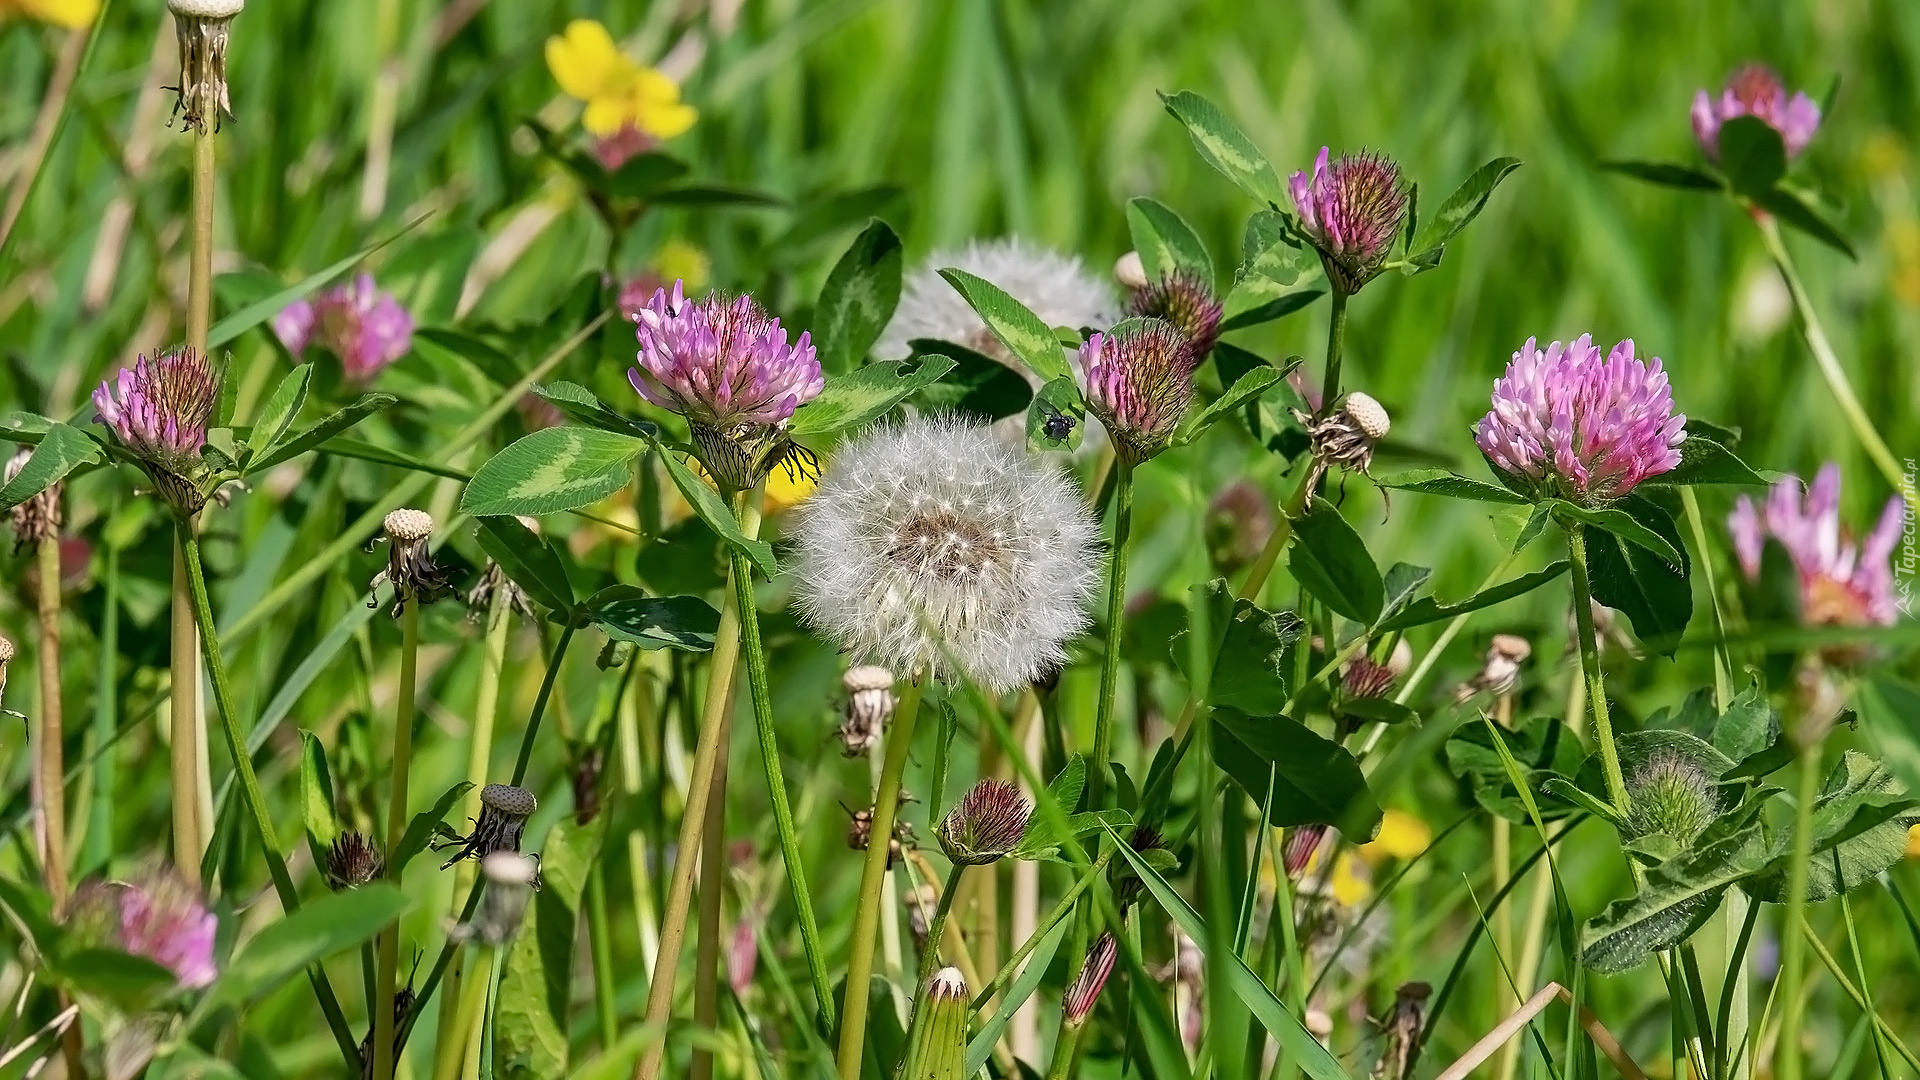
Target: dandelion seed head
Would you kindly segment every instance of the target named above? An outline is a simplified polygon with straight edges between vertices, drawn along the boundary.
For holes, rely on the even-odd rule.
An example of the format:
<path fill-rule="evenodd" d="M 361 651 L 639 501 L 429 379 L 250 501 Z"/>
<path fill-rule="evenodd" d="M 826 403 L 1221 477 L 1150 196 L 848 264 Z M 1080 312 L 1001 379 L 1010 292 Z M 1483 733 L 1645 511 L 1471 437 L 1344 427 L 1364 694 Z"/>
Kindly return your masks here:
<path fill-rule="evenodd" d="M 1120 302 L 1111 283 L 1088 269 L 1079 257 L 1063 254 L 1014 236 L 992 240 L 975 240 L 962 249 L 937 251 L 906 277 L 895 313 L 875 348 L 883 359 L 908 356 L 911 340 L 926 338 L 954 342 L 1008 363 L 1012 359 L 968 303 L 937 271 L 955 267 L 992 283 L 1033 311 L 1048 326 L 1107 328 L 1119 317 Z"/>

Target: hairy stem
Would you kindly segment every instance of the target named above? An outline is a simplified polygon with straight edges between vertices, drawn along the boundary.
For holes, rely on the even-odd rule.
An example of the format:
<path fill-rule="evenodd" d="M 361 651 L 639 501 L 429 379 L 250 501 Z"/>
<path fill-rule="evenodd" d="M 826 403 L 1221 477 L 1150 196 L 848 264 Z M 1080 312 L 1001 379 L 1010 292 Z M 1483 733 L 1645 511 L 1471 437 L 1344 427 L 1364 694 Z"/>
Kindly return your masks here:
<path fill-rule="evenodd" d="M 901 778 L 908 758 L 921 698 L 921 674 L 916 672 L 900 697 L 891 729 L 887 737 L 887 753 L 875 795 L 871 836 L 865 856 L 849 948 L 844 1003 L 841 1011 L 837 1063 L 841 1080 L 859 1080 L 865 1045 L 865 1034 L 875 941 L 882 910 L 891 900 L 883 891 L 889 860 L 890 839 L 893 835 Z"/>
<path fill-rule="evenodd" d="M 1574 611 L 1589 702 L 1592 711 L 1595 735 L 1609 798 L 1617 812 L 1624 814 L 1629 806 L 1629 799 L 1614 739 L 1600 664 L 1592 607 L 1592 599 L 1584 526 L 1568 524 L 1566 533 L 1572 567 Z"/>
<path fill-rule="evenodd" d="M 1819 788 L 1820 750 L 1817 744 L 1798 748 L 1794 836 L 1783 915 L 1781 950 L 1780 985 L 1790 994 L 1798 994 L 1805 974 L 1806 948 L 1804 938 L 1790 929 L 1801 925 L 1806 907 L 1812 849 L 1813 811 Z M 1804 1073 L 1799 1044 L 1803 1009 L 1789 1006 L 1782 1013 L 1773 1071 L 1778 1080 L 1799 1080 Z"/>
<path fill-rule="evenodd" d="M 1111 752 L 1117 689 L 1125 623 L 1127 548 L 1131 527 L 1133 495 L 1133 467 L 1122 457 L 1117 462 L 1114 522 L 1110 559 L 1106 633 L 1092 755 L 1087 772 L 1087 807 L 1096 810 L 1102 808 Z"/>
<path fill-rule="evenodd" d="M 419 601 L 406 596 L 398 601 L 405 605 L 401 616 L 403 639 L 400 661 L 392 750 L 391 777 L 385 849 L 387 853 L 387 877 L 399 887 L 404 872 L 394 859 L 408 824 L 407 809 L 419 638 Z M 394 1003 L 398 987 L 399 926 L 397 922 L 381 932 L 377 944 L 376 999 L 373 1005 L 373 1080 L 391 1080 L 395 1069 L 394 1031 L 396 1022 Z"/>
<path fill-rule="evenodd" d="M 199 814 L 197 732 L 197 633 L 184 547 L 176 544 L 171 599 L 171 641 L 169 698 L 171 787 L 175 865 L 184 873 L 197 878 L 205 846 Z M 194 525 L 187 523 L 182 527 L 190 532 Z"/>
<path fill-rule="evenodd" d="M 1316 416 L 1325 415 L 1339 396 L 1343 357 L 1343 339 L 1347 322 L 1348 294 L 1336 285 L 1330 296 L 1331 309 L 1320 408 L 1316 410 Z"/>

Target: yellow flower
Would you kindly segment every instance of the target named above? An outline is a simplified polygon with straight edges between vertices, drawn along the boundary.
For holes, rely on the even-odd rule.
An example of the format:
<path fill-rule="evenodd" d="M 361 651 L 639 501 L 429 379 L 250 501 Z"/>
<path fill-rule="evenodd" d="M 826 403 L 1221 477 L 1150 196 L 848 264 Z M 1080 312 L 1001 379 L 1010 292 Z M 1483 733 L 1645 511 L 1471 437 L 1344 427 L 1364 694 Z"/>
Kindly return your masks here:
<path fill-rule="evenodd" d="M 1428 825 L 1415 816 L 1396 809 L 1386 809 L 1379 835 L 1372 842 L 1357 847 L 1357 854 L 1371 865 L 1377 865 L 1391 858 L 1411 858 L 1423 853 L 1432 841 L 1432 831 Z"/>
<path fill-rule="evenodd" d="M 1911 859 L 1920 859 L 1920 823 L 1909 828 L 1907 839 L 1906 856 Z"/>
<path fill-rule="evenodd" d="M 590 134 L 606 138 L 630 126 L 660 140 L 673 137 L 688 131 L 697 118 L 697 110 L 681 102 L 676 81 L 652 68 L 643 67 L 621 53 L 607 29 L 598 21 L 581 19 L 571 22 L 563 35 L 548 38 L 544 51 L 550 70 L 565 94 L 587 103 L 582 122 Z"/>
<path fill-rule="evenodd" d="M 783 465 L 777 465 L 767 476 L 765 492 L 765 508 L 767 513 L 775 513 L 803 502 L 814 493 L 818 485 L 816 476 L 797 468 L 790 470 Z"/>
<path fill-rule="evenodd" d="M 0 0 L 0 17 L 17 14 L 69 29 L 79 29 L 92 23 L 98 14 L 101 0 Z"/>
<path fill-rule="evenodd" d="M 1335 899 L 1340 905 L 1351 907 L 1364 903 L 1371 895 L 1370 881 L 1356 869 L 1362 864 L 1346 852 L 1342 852 L 1336 859 L 1329 885 Z"/>
<path fill-rule="evenodd" d="M 687 293 L 691 294 L 705 287 L 710 277 L 711 265 L 708 256 L 700 247 L 680 237 L 671 237 L 662 242 L 652 258 L 653 267 L 659 278 L 668 282 L 680 280 Z"/>

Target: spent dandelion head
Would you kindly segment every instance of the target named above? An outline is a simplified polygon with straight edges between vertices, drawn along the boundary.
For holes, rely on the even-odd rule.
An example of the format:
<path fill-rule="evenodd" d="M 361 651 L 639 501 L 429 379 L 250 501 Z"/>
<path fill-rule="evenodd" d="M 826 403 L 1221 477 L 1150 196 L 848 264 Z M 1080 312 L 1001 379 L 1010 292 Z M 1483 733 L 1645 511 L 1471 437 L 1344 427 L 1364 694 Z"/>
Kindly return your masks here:
<path fill-rule="evenodd" d="M 1109 332 L 1093 334 L 1077 352 L 1077 366 L 1084 381 L 1088 409 L 1103 423 L 1121 457 L 1133 465 L 1149 459 L 1166 449 L 1193 399 L 1193 374 L 1197 358 L 1189 338 L 1165 319 L 1147 318 L 1125 322 Z"/>
<path fill-rule="evenodd" d="M 188 131 L 211 123 L 217 132 L 222 117 L 233 118 L 228 86 L 226 59 L 230 26 L 243 9 L 244 0 L 168 0 L 167 6 L 175 21 L 180 67 L 175 113 Z"/>
<path fill-rule="evenodd" d="M 324 290 L 312 300 L 297 300 L 273 317 L 274 333 L 298 360 L 312 344 L 323 346 L 339 357 L 347 380 L 361 386 L 410 351 L 414 319 L 392 294 L 378 289 L 372 276 L 362 273 L 351 282 Z"/>
<path fill-rule="evenodd" d="M 997 861 L 1017 846 L 1024 835 L 1034 807 L 1012 783 L 990 778 L 979 781 L 941 821 L 937 831 L 942 848 L 955 864 L 980 865 Z"/>
<path fill-rule="evenodd" d="M 784 427 L 797 408 L 818 396 L 826 382 L 808 331 L 790 343 L 786 330 L 748 295 L 729 298 L 715 292 L 700 300 L 686 300 L 680 281 L 670 291 L 660 288 L 636 314 L 637 365 L 629 370 L 629 381 L 643 399 L 687 418 L 703 465 L 724 486 L 737 490 L 755 486 L 788 450 Z"/>
<path fill-rule="evenodd" d="M 1695 135 L 1708 157 L 1718 162 L 1720 128 L 1728 121 L 1741 116 L 1754 116 L 1780 133 L 1789 158 L 1798 156 L 1815 136 L 1822 119 L 1820 107 L 1802 91 L 1789 97 L 1779 74 L 1765 65 L 1753 64 L 1741 68 L 1732 75 L 1717 97 L 1704 88 L 1697 92 L 1691 108 L 1691 121 Z"/>
<path fill-rule="evenodd" d="M 843 677 L 843 685 L 847 693 L 845 718 L 837 731 L 846 755 L 852 757 L 867 753 L 881 735 L 897 704 L 893 690 L 894 676 L 887 668 L 871 664 L 851 667 Z"/>
<path fill-rule="evenodd" d="M 1360 391 L 1353 391 L 1341 398 L 1340 407 L 1318 418 L 1294 409 L 1294 416 L 1307 429 L 1313 471 L 1308 486 L 1309 491 L 1327 469 L 1334 466 L 1369 476 L 1374 447 L 1390 431 L 1390 415 L 1376 399 Z"/>
<path fill-rule="evenodd" d="M 466 835 L 445 836 L 435 844 L 436 849 L 455 848 L 453 855 L 441 866 L 443 870 L 463 859 L 485 860 L 497 853 L 518 854 L 526 822 L 538 808 L 538 801 L 531 791 L 521 787 L 496 783 L 486 785 L 481 792 L 481 812 L 471 832 Z"/>
<path fill-rule="evenodd" d="M 521 855 L 513 851 L 500 850 L 486 855 L 480 861 L 481 876 L 485 883 L 482 901 L 471 922 L 455 928 L 451 935 L 457 940 L 477 942 L 484 945 L 498 947 L 509 943 L 518 935 L 532 893 L 538 889 L 540 877 L 538 857 Z"/>
<path fill-rule="evenodd" d="M 1685 415 L 1675 412 L 1668 378 L 1657 356 L 1649 363 L 1636 357 L 1632 339 L 1621 340 L 1605 358 L 1588 334 L 1567 345 L 1553 341 L 1544 351 L 1529 337 L 1493 388 L 1492 407 L 1476 428 L 1476 444 L 1493 466 L 1536 498 L 1559 497 L 1588 507 L 1623 497 L 1642 481 L 1675 469 L 1681 462 L 1679 447 L 1685 441 Z"/>
<path fill-rule="evenodd" d="M 97 422 L 106 426 L 119 444 L 139 461 L 161 493 L 180 515 L 190 518 L 204 506 L 207 497 L 198 486 L 208 473 L 200 455 L 220 393 L 222 371 L 204 355 L 189 349 L 138 357 L 135 365 L 102 382 L 92 395 Z"/>
<path fill-rule="evenodd" d="M 1317 249 L 1331 284 L 1343 294 L 1355 293 L 1382 270 L 1406 214 L 1408 194 L 1397 163 L 1383 154 L 1364 152 L 1330 160 L 1330 149 L 1322 147 L 1310 172 L 1296 172 L 1290 177 L 1289 189 L 1305 238 Z"/>
<path fill-rule="evenodd" d="M 964 676 L 997 693 L 1023 686 L 1065 663 L 1064 644 L 1088 625 L 1087 609 L 1098 581 L 1097 524 L 1072 483 L 1048 462 L 1007 443 L 981 424 L 950 416 L 916 416 L 901 423 L 875 426 L 840 446 L 815 495 L 792 512 L 795 594 L 803 619 L 863 662 L 937 677 Z"/>
<path fill-rule="evenodd" d="M 1800 621 L 1809 626 L 1843 626 L 1894 625 L 1900 609 L 1890 558 L 1905 525 L 1904 503 L 1897 496 L 1890 499 L 1864 541 L 1856 543 L 1841 522 L 1839 505 L 1841 477 L 1837 464 L 1826 463 L 1803 493 L 1800 478 L 1789 475 L 1772 486 L 1763 505 L 1741 496 L 1727 524 L 1744 574 L 1753 581 L 1761 576 L 1763 550 L 1769 538 L 1779 543 L 1791 560 L 1797 579 Z"/>
<path fill-rule="evenodd" d="M 393 587 L 392 617 L 399 618 L 409 602 L 423 605 L 432 603 L 451 592 L 448 572 L 434 562 L 430 540 L 434 525 L 431 515 L 417 509 L 401 508 L 389 512 L 384 519 L 382 538 L 389 543 L 389 559 L 387 567 L 374 577 L 370 591 L 384 581 Z M 368 606 L 378 607 L 376 596 Z"/>
<path fill-rule="evenodd" d="M 906 276 L 897 308 L 875 349 L 884 359 L 907 356 L 915 339 L 948 341 L 971 348 L 1031 376 L 1008 352 L 966 300 L 938 273 L 941 268 L 956 268 L 995 284 L 1037 315 L 1046 325 L 1106 330 L 1117 318 L 1121 306 L 1110 281 L 1088 269 L 1077 256 L 1063 254 L 1016 237 L 974 241 L 962 248 L 937 251 Z"/>

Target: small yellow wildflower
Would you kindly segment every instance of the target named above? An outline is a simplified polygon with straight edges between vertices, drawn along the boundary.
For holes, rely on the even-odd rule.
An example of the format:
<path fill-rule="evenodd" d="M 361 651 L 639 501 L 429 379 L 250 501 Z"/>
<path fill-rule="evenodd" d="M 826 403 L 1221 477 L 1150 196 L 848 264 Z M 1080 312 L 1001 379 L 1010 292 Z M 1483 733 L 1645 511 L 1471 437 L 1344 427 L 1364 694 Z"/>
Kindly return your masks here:
<path fill-rule="evenodd" d="M 97 16 L 101 0 L 0 0 L 0 18 L 15 14 L 69 29 L 79 29 L 92 23 Z"/>
<path fill-rule="evenodd" d="M 789 469 L 783 465 L 776 465 L 767 476 L 765 492 L 765 508 L 767 513 L 775 513 L 803 502 L 814 493 L 818 485 L 817 477 L 799 468 Z"/>
<path fill-rule="evenodd" d="M 700 247 L 680 237 L 671 237 L 662 242 L 651 260 L 656 274 L 664 282 L 681 281 L 686 292 L 690 295 L 705 288 L 710 278 L 711 264 L 708 256 Z"/>
<path fill-rule="evenodd" d="M 1372 842 L 1357 847 L 1358 855 L 1371 865 L 1377 865 L 1391 858 L 1411 858 L 1423 853 L 1433 840 L 1431 828 L 1414 815 L 1395 809 L 1386 809 L 1379 835 Z"/>
<path fill-rule="evenodd" d="M 562 36 L 549 37 L 544 48 L 549 69 L 565 93 L 587 104 L 581 121 L 589 133 L 604 138 L 632 128 L 658 139 L 671 138 L 687 131 L 697 119 L 697 110 L 680 101 L 679 88 L 673 79 L 653 68 L 643 67 L 621 53 L 605 26 L 596 21 L 583 19 L 570 22 Z"/>
<path fill-rule="evenodd" d="M 1910 827 L 1907 838 L 1906 857 L 1912 859 L 1920 859 L 1920 823 Z"/>
<path fill-rule="evenodd" d="M 1343 852 L 1336 858 L 1329 884 L 1333 896 L 1340 905 L 1348 907 L 1356 906 L 1371 898 L 1371 883 L 1359 869 L 1363 864 L 1347 852 Z"/>

